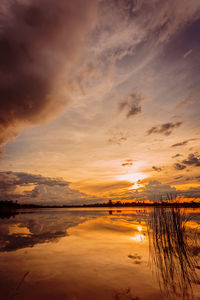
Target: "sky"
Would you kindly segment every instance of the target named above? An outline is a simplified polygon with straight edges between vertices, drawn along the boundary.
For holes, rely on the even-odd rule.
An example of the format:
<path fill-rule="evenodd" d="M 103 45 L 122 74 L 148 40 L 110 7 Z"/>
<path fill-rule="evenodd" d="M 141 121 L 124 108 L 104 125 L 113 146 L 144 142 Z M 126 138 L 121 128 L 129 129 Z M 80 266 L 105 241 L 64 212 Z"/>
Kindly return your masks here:
<path fill-rule="evenodd" d="M 200 2 L 196 0 L 89 0 L 60 1 L 52 0 L 2 0 L 0 4 L 0 200 L 14 200 L 25 203 L 58 204 L 79 204 L 112 201 L 139 201 L 160 199 L 168 193 L 174 193 L 185 199 L 200 199 L 200 151 L 199 147 L 200 107 Z"/>

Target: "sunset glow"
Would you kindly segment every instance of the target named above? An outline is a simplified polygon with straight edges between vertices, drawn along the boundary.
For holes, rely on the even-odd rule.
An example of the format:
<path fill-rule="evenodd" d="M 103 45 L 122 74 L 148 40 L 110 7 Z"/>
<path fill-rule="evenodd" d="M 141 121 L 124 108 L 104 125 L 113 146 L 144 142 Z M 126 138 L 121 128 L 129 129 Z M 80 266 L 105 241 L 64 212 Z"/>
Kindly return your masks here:
<path fill-rule="evenodd" d="M 127 174 L 121 175 L 116 178 L 119 180 L 126 180 L 132 183 L 137 183 L 138 181 L 143 179 L 147 177 L 148 176 L 142 173 L 131 173 Z"/>

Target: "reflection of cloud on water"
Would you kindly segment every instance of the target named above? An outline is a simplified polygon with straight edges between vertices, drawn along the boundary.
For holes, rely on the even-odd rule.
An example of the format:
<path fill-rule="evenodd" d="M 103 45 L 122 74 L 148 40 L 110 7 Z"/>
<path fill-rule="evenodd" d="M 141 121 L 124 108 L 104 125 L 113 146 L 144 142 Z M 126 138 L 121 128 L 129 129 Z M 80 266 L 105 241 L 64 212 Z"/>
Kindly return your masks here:
<path fill-rule="evenodd" d="M 94 220 L 87 220 L 90 222 L 88 222 L 83 225 L 83 229 L 86 231 L 92 232 L 107 233 L 107 234 L 111 233 L 112 235 L 114 234 L 121 235 L 119 234 L 126 235 L 131 235 L 136 230 L 135 227 L 137 227 L 133 225 L 132 222 L 125 222 L 122 220 L 104 218 L 103 216 L 103 218 L 99 218 Z"/>
<path fill-rule="evenodd" d="M 0 219 L 0 251 L 14 251 L 39 244 L 58 241 L 60 239 L 69 235 L 75 236 L 80 235 L 82 239 L 82 251 L 91 251 L 90 247 L 92 244 L 95 255 L 88 258 L 95 261 L 97 256 L 96 249 L 96 243 L 100 243 L 98 248 L 99 254 L 98 259 L 105 261 L 105 255 L 104 251 L 106 246 L 107 263 L 110 264 L 110 259 L 114 256 L 113 249 L 119 249 L 119 244 L 125 248 L 130 246 L 125 254 L 123 251 L 123 257 L 126 257 L 126 264 L 132 264 L 133 268 L 138 268 L 141 266 L 146 266 L 146 256 L 142 249 L 148 248 L 147 229 L 146 225 L 148 224 L 151 247 L 151 252 L 154 264 L 157 268 L 161 287 L 177 295 L 181 290 L 185 298 L 181 299 L 193 299 L 187 295 L 192 294 L 192 289 L 194 282 L 198 282 L 198 274 L 200 267 L 197 259 L 200 254 L 199 244 L 194 243 L 194 231 L 196 237 L 199 238 L 199 232 L 196 228 L 199 216 L 194 212 L 190 212 L 188 221 L 180 210 L 171 209 L 155 209 L 153 212 L 147 211 L 128 212 L 123 210 L 119 213 L 113 211 L 111 216 L 108 210 L 94 211 L 96 210 L 66 210 L 39 210 L 28 213 L 19 214 L 14 218 L 4 219 Z M 87 240 L 91 241 L 88 246 Z"/>
<path fill-rule="evenodd" d="M 140 300 L 140 298 L 136 296 L 136 297 L 133 296 L 130 288 L 128 288 L 126 289 L 121 291 L 117 293 L 116 294 L 114 298 L 116 300 Z"/>
<path fill-rule="evenodd" d="M 98 232 L 109 232 L 113 234 L 121 234 L 131 236 L 137 233 L 137 226 L 148 216 L 143 212 L 137 211 L 132 213 L 122 212 L 113 211 L 113 215 L 109 215 L 109 212 L 105 210 L 68 210 L 38 210 L 29 211 L 28 213 L 22 213 L 18 214 L 14 217 L 8 218 L 0 218 L 0 251 L 12 251 L 28 247 L 32 247 L 37 244 L 55 241 L 69 234 L 69 229 L 90 220 L 96 220 L 91 223 L 87 223 L 88 230 Z"/>
<path fill-rule="evenodd" d="M 21 248 L 32 247 L 36 244 L 44 243 L 55 240 L 54 241 L 58 238 L 63 237 L 67 235 L 66 232 L 58 231 L 59 232 L 50 233 L 47 232 L 42 234 L 34 235 L 28 235 L 24 236 L 16 234 L 15 234 L 4 236 L 1 237 L 1 247 L 0 251 L 11 251 L 21 249 Z"/>
<path fill-rule="evenodd" d="M 148 230 L 151 241 L 151 252 L 154 264 L 157 268 L 161 286 L 164 275 L 170 293 L 171 291 L 170 284 L 174 282 L 177 294 L 171 299 L 185 299 L 178 294 L 181 284 L 185 285 L 189 295 L 190 289 L 187 285 L 187 281 L 193 286 L 195 281 L 199 279 L 193 275 L 195 269 L 197 276 L 200 269 L 197 259 L 200 254 L 198 245 L 192 241 L 194 228 L 198 237 L 197 222 L 197 215 L 190 214 L 189 222 L 179 210 L 149 211 L 125 212 L 118 213 L 114 210 L 110 216 L 109 210 L 87 210 L 48 209 L 44 210 L 34 210 L 30 213 L 18 214 L 15 218 L 5 219 L 0 219 L 0 251 L 13 251 L 13 253 L 2 253 L 2 261 L 7 258 L 7 266 L 2 262 L 3 273 L 12 277 L 16 269 L 23 273 L 30 271 L 30 275 L 24 300 L 28 298 L 30 283 L 34 292 L 35 282 L 40 278 L 41 283 L 40 290 L 51 292 L 56 297 L 54 286 L 58 287 L 58 294 L 63 281 L 66 292 L 69 296 L 74 295 L 74 289 L 78 290 L 79 299 L 89 299 L 82 297 L 83 293 L 87 293 L 89 288 L 94 292 L 91 297 L 96 300 L 96 294 L 101 295 L 103 300 L 104 293 L 109 291 L 112 299 L 133 299 L 139 297 L 144 300 L 159 300 L 163 298 L 160 292 L 158 282 L 152 275 L 148 262 L 148 251 L 149 247 Z M 15 250 L 33 246 L 47 242 L 50 243 L 32 250 L 14 252 Z M 181 261 L 185 282 L 180 280 L 181 276 Z M 15 258 L 15 265 L 10 264 L 10 257 Z M 173 281 L 168 277 L 173 273 Z M 11 283 L 7 281 L 7 290 Z M 37 294 L 31 297 L 37 300 Z M 130 293 L 125 291 L 130 286 Z M 26 253 L 26 260 L 23 254 Z M 55 241 L 60 243 L 51 243 Z M 189 273 L 189 281 L 187 278 Z"/>
<path fill-rule="evenodd" d="M 63 213 L 47 211 L 39 211 L 29 214 L 20 214 L 16 217 L 12 219 L 0 219 L 0 251 L 12 251 L 23 248 L 29 247 L 33 247 L 34 245 L 53 241 L 57 241 L 59 238 L 67 236 L 67 229 L 85 221 L 80 215 L 69 213 Z"/>
<path fill-rule="evenodd" d="M 142 263 L 142 259 L 141 255 L 138 255 L 137 253 L 133 255 L 131 254 L 128 255 L 128 258 L 132 260 L 134 264 L 141 264 Z"/>

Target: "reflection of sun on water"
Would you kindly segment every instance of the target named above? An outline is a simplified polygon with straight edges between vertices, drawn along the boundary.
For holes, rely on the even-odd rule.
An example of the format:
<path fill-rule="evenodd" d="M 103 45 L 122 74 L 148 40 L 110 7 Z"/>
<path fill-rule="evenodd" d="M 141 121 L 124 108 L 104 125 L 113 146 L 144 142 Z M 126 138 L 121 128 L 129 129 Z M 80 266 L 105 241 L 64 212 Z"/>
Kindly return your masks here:
<path fill-rule="evenodd" d="M 143 242 L 145 240 L 145 236 L 142 234 L 137 234 L 134 236 L 129 238 L 132 240 L 138 242 Z"/>
<path fill-rule="evenodd" d="M 129 238 L 132 240 L 138 242 L 143 242 L 145 240 L 145 236 L 146 235 L 142 234 L 142 230 L 143 230 L 142 226 L 137 226 L 137 231 L 138 229 L 139 233 L 132 237 Z"/>

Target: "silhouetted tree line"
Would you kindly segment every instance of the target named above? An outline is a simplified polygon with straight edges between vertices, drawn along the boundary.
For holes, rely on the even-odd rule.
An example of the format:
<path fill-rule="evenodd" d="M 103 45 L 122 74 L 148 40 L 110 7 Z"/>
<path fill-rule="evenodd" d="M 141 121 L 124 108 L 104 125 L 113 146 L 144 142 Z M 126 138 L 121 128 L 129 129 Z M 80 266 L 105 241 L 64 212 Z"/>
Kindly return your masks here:
<path fill-rule="evenodd" d="M 89 204 L 75 205 L 50 205 L 28 204 L 24 204 L 18 203 L 16 200 L 15 202 L 11 200 L 0 201 L 0 210 L 5 209 L 9 209 L 30 208 L 72 208 L 97 207 L 101 208 L 102 207 L 191 207 L 200 207 L 200 203 L 198 202 L 193 201 L 189 202 L 181 202 L 174 200 L 173 201 L 166 199 L 168 200 L 164 200 L 157 202 L 147 202 L 143 201 L 129 202 L 114 201 L 110 200 L 108 202 L 96 203 Z"/>
<path fill-rule="evenodd" d="M 0 201 L 0 208 L 5 207 L 18 208 L 20 205 L 18 203 L 11 200 L 7 201 L 9 200 L 2 201 L 4 200 Z"/>

